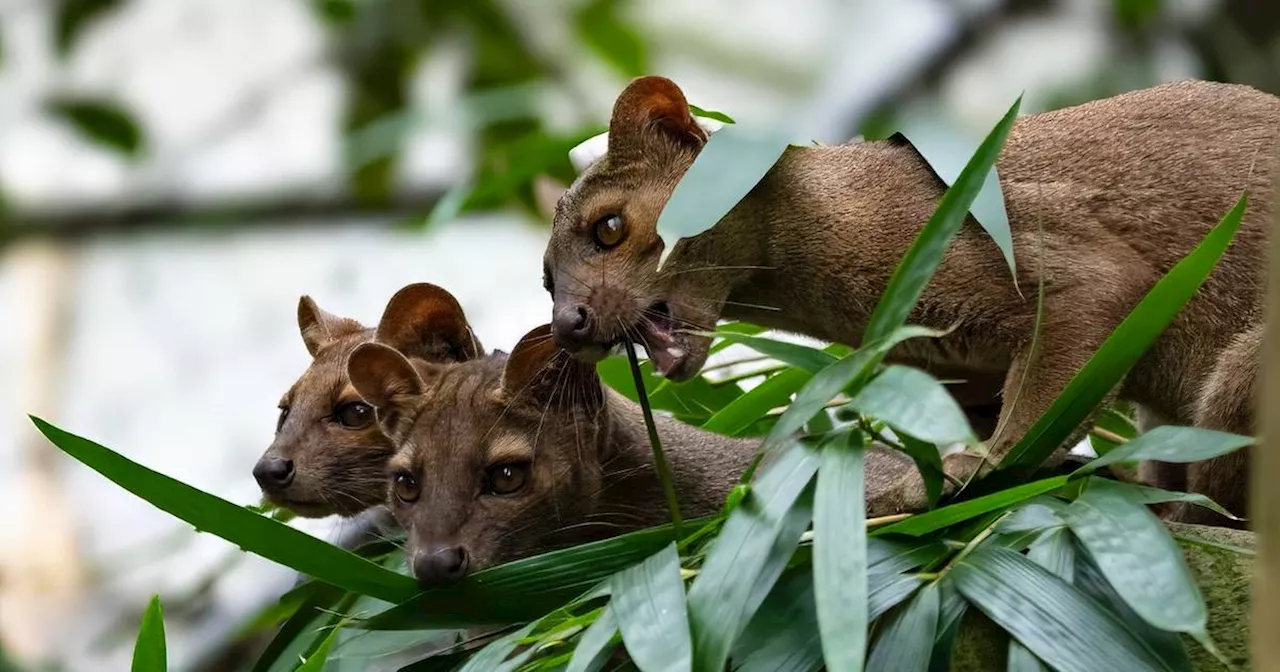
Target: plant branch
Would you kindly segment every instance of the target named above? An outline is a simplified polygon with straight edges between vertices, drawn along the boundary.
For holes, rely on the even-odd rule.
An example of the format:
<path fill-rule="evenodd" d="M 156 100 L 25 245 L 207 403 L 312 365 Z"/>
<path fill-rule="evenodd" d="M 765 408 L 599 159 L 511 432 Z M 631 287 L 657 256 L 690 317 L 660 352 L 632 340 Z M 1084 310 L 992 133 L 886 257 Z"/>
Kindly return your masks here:
<path fill-rule="evenodd" d="M 633 343 L 628 339 L 625 344 L 638 397 L 654 456 L 655 464 L 670 513 L 675 534 L 678 542 L 681 535 L 682 518 L 680 512 L 672 475 L 662 447 L 653 417 Z"/>

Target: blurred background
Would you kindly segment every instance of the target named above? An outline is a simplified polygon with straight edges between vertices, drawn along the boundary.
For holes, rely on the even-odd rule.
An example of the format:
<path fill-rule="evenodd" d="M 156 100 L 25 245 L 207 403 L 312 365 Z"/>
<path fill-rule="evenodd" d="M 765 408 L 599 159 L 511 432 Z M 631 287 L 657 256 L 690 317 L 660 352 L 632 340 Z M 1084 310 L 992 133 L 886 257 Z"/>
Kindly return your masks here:
<path fill-rule="evenodd" d="M 550 302 L 539 284 L 547 224 L 533 209 L 536 176 L 572 180 L 567 149 L 605 128 L 611 102 L 630 77 L 651 72 L 674 78 L 693 104 L 749 121 L 806 113 L 817 141 L 884 136 L 904 114 L 946 119 L 984 133 L 1023 91 L 1026 114 L 1191 76 L 1244 83 L 1280 94 L 1280 3 L 1269 0 L 702 0 L 0 0 L 0 669 L 126 670 L 139 615 L 153 592 L 163 595 L 173 669 L 209 668 L 241 623 L 292 585 L 290 572 L 194 531 L 61 455 L 38 435 L 26 416 L 32 413 L 116 449 L 141 463 L 238 503 L 258 502 L 251 466 L 272 437 L 278 398 L 310 362 L 294 321 L 297 296 L 308 292 L 328 311 L 373 323 L 394 290 L 413 281 L 434 281 L 457 295 L 486 346 L 507 349 L 529 328 L 546 320 Z M 345 523 L 335 519 L 294 523 L 311 533 L 332 538 Z"/>

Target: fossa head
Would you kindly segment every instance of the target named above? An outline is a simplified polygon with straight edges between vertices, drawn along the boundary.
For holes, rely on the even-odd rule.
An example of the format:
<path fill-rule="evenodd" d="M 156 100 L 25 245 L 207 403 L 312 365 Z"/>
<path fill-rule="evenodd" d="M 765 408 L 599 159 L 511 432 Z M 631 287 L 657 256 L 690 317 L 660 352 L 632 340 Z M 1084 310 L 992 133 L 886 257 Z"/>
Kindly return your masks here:
<path fill-rule="evenodd" d="M 425 585 L 449 584 L 476 570 L 591 537 L 593 511 L 605 478 L 607 421 L 602 412 L 606 398 L 593 367 L 558 349 L 546 324 L 526 335 L 509 355 L 496 354 L 454 365 L 411 361 L 396 350 L 376 342 L 359 345 L 348 360 L 351 380 L 363 398 L 376 407 L 379 424 L 398 449 L 387 468 L 388 505 L 408 536 L 408 561 L 417 579 Z"/>
<path fill-rule="evenodd" d="M 713 250 L 706 235 L 682 241 L 658 273 L 657 262 L 664 246 L 656 230 L 657 220 L 675 187 L 708 139 L 708 133 L 696 122 L 680 89 L 666 78 L 651 76 L 636 79 L 619 95 L 612 112 L 606 153 L 584 170 L 560 198 L 555 210 L 551 237 L 544 258 L 544 285 L 554 298 L 553 329 L 557 343 L 587 361 L 599 360 L 616 343 L 626 339 L 642 342 L 660 373 L 678 381 L 695 375 L 705 362 L 710 339 L 686 332 L 713 330 L 733 282 L 743 274 L 734 270 L 735 258 L 741 256 L 722 236 Z"/>
<path fill-rule="evenodd" d="M 434 285 L 422 283 L 406 286 L 391 299 L 377 328 L 368 328 L 351 319 L 338 317 L 320 309 L 309 296 L 299 299 L 298 320 L 303 341 L 314 360 L 281 400 L 275 438 L 252 471 L 267 500 L 307 517 L 352 516 L 386 501 L 385 466 L 395 449 L 378 426 L 372 406 L 361 399 L 347 376 L 347 358 L 357 347 L 376 338 L 411 357 L 440 362 L 472 360 L 483 352 L 454 296 Z"/>

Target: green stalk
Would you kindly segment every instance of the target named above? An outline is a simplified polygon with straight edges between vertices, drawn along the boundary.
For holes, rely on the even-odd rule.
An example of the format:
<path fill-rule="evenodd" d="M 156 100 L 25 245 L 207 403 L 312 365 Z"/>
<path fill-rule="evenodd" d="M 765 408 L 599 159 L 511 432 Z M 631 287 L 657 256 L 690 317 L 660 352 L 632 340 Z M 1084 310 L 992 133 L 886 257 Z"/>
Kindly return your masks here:
<path fill-rule="evenodd" d="M 669 509 L 673 526 L 677 540 L 681 537 L 682 518 L 679 509 L 673 478 L 663 450 L 653 417 L 633 343 L 626 340 L 626 347 L 633 377 L 654 457 L 655 465 Z"/>

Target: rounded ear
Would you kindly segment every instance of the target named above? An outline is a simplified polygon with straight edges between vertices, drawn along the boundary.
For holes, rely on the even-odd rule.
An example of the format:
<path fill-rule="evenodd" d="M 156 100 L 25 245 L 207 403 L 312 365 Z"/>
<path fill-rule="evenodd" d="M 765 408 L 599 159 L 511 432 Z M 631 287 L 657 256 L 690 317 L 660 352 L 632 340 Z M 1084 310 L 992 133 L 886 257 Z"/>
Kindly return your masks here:
<path fill-rule="evenodd" d="M 644 76 L 633 80 L 618 97 L 613 108 L 609 130 L 609 152 L 628 152 L 644 145 L 645 141 L 655 133 L 659 133 L 679 143 L 699 148 L 707 141 L 707 133 L 693 118 L 683 93 L 671 80 L 658 76 Z"/>
<path fill-rule="evenodd" d="M 397 349 L 406 356 L 419 358 L 432 362 L 460 362 L 475 358 L 483 354 L 483 347 L 475 336 L 457 300 L 446 290 L 430 283 L 417 283 L 402 288 L 390 299 L 377 328 L 376 340 Z"/>
<path fill-rule="evenodd" d="M 297 310 L 297 315 L 300 332 L 308 351 L 314 358 L 322 347 L 340 337 L 361 331 L 365 328 L 354 320 L 339 317 L 320 309 L 311 297 L 304 295 L 300 298 Z"/>
<path fill-rule="evenodd" d="M 374 342 L 360 344 L 347 359 L 347 371 L 352 384 L 363 399 L 375 408 L 380 415 L 403 406 L 424 391 L 425 385 L 421 377 L 404 355 L 389 346 Z"/>
<path fill-rule="evenodd" d="M 594 365 L 582 362 L 557 346 L 553 337 L 550 324 L 545 324 L 530 331 L 518 342 L 507 359 L 502 378 L 502 391 L 509 398 L 521 397 L 538 404 L 554 403 L 558 404 L 585 403 L 595 406 L 603 401 L 603 393 Z"/>

